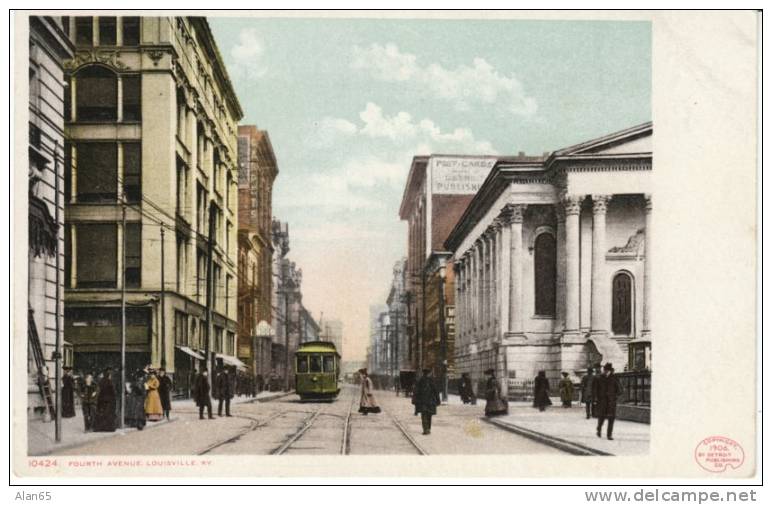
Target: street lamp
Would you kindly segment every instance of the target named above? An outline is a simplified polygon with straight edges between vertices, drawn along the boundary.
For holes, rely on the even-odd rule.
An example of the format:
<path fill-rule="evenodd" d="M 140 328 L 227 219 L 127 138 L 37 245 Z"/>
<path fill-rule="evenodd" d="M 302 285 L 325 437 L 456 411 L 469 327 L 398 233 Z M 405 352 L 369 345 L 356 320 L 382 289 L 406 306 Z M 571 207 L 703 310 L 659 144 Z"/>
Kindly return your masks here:
<path fill-rule="evenodd" d="M 445 403 L 448 398 L 448 367 L 447 344 L 447 331 L 445 317 L 445 306 L 446 302 L 445 298 L 446 264 L 444 259 L 441 259 L 439 269 L 439 316 L 440 338 L 440 346 L 442 370 L 442 399 Z"/>

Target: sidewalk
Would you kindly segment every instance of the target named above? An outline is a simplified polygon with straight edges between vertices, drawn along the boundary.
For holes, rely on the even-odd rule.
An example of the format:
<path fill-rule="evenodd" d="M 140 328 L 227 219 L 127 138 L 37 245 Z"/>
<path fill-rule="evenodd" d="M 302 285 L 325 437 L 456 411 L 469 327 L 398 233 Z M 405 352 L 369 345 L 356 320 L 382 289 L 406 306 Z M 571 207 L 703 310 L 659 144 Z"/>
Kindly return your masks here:
<path fill-rule="evenodd" d="M 76 403 L 76 417 L 62 419 L 61 442 L 55 443 L 54 422 L 45 422 L 38 418 L 27 419 L 28 456 L 43 456 L 52 452 L 85 444 L 97 440 L 117 436 L 123 436 L 127 432 L 136 431 L 136 428 L 118 429 L 114 432 L 85 432 L 81 406 Z M 172 400 L 171 419 L 147 423 L 145 429 L 151 429 L 155 427 L 165 425 L 176 420 L 175 411 L 183 410 L 192 411 L 197 409 L 192 399 Z M 268 401 L 295 393 L 275 392 L 264 392 L 259 393 L 256 397 L 234 397 L 231 401 L 231 406 L 243 403 L 262 402 Z M 212 399 L 213 406 L 216 412 L 217 400 Z"/>
<path fill-rule="evenodd" d="M 649 450 L 650 438 L 650 425 L 630 421 L 616 420 L 614 426 L 613 441 L 607 440 L 605 424 L 601 439 L 596 436 L 597 418 L 586 419 L 584 405 L 576 403 L 569 409 L 562 408 L 559 398 L 552 398 L 554 405 L 541 412 L 533 408 L 531 402 L 510 402 L 509 415 L 485 419 L 490 423 L 507 430 L 577 455 L 610 455 L 625 456 L 647 454 Z M 448 405 L 462 405 L 460 398 L 456 395 L 449 395 Z M 477 407 L 484 408 L 485 401 L 478 399 Z"/>

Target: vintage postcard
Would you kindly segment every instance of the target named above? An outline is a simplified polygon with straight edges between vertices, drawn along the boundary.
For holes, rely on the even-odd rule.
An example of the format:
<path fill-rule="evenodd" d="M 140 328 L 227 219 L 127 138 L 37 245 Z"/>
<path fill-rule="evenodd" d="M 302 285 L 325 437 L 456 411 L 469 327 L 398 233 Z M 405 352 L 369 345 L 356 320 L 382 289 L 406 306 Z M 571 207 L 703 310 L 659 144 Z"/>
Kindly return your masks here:
<path fill-rule="evenodd" d="M 758 433 L 757 222 L 759 12 L 459 12 L 107 11 L 17 11 L 13 13 L 13 167 L 11 391 L 13 478 L 174 477 L 447 477 L 516 479 L 755 478 L 759 471 Z"/>

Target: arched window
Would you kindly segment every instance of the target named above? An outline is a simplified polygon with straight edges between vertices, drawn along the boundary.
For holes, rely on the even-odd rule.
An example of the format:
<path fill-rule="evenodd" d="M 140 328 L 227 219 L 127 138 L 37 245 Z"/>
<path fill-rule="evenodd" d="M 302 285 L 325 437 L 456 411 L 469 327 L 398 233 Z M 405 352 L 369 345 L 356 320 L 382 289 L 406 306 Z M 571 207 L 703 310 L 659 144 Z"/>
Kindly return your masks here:
<path fill-rule="evenodd" d="M 534 284 L 535 314 L 541 316 L 550 316 L 554 317 L 556 306 L 556 244 L 555 237 L 550 233 L 540 233 L 534 242 L 534 268 L 535 280 Z"/>
<path fill-rule="evenodd" d="M 627 272 L 620 272 L 615 275 L 612 282 L 612 330 L 614 334 L 621 335 L 628 335 L 632 333 L 632 278 Z"/>
<path fill-rule="evenodd" d="M 117 121 L 117 75 L 107 68 L 97 65 L 93 65 L 82 69 L 76 74 L 76 116 L 78 121 Z"/>

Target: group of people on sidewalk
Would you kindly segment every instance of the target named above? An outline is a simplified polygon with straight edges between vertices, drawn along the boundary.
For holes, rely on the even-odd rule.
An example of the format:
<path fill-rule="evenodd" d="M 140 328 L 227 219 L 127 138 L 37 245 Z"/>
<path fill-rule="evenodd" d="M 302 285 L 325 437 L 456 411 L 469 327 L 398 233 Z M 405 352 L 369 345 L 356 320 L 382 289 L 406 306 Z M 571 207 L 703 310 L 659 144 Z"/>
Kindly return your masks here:
<path fill-rule="evenodd" d="M 93 373 L 84 374 L 82 381 L 77 381 L 71 367 L 63 367 L 61 398 L 62 406 L 61 410 L 63 419 L 75 417 L 75 398 L 79 397 L 84 419 L 84 431 L 89 432 L 111 432 L 117 429 L 120 416 L 120 393 L 125 396 L 124 422 L 129 426 L 142 430 L 148 421 L 157 421 L 164 418 L 169 419 L 171 408 L 171 397 L 173 389 L 173 383 L 164 368 L 154 369 L 149 366 L 137 371 L 127 378 L 124 392 L 119 391 L 119 385 L 114 381 L 112 368 L 108 367 L 98 374 L 95 381 Z"/>
<path fill-rule="evenodd" d="M 223 414 L 223 405 L 225 408 L 225 417 L 232 417 L 230 409 L 231 401 L 234 397 L 237 389 L 237 384 L 236 373 L 228 367 L 222 367 L 214 378 L 214 388 L 210 384 L 208 370 L 203 367 L 200 372 L 195 373 L 195 378 L 192 389 L 192 396 L 199 411 L 199 419 L 204 419 L 204 410 L 206 409 L 208 419 L 213 419 L 211 398 L 213 397 L 218 400 L 218 415 L 220 418 Z"/>
<path fill-rule="evenodd" d="M 586 420 L 594 416 L 598 419 L 596 430 L 596 435 L 601 438 L 603 425 L 607 420 L 607 438 L 613 441 L 613 428 L 616 416 L 617 399 L 622 393 L 622 387 L 614 372 L 612 363 L 606 363 L 602 368 L 599 363 L 592 367 L 588 368 L 579 385 L 581 396 L 579 401 L 585 405 Z M 534 397 L 533 406 L 543 412 L 552 403 L 550 399 L 550 386 L 545 371 L 540 371 L 534 381 Z M 558 385 L 562 406 L 566 408 L 571 408 L 574 395 L 574 386 L 567 372 L 562 372 L 562 378 Z"/>
<path fill-rule="evenodd" d="M 120 378 L 116 381 L 111 367 L 106 368 L 95 377 L 92 373 L 84 374 L 82 381 L 76 380 L 71 367 L 64 367 L 62 381 L 62 417 L 71 418 L 75 416 L 75 401 L 77 396 L 81 403 L 85 432 L 113 432 L 118 428 L 120 416 L 120 393 L 125 396 L 124 413 L 124 424 L 142 431 L 148 422 L 170 419 L 174 383 L 163 367 L 156 370 L 149 365 L 127 376 L 124 391 L 120 392 Z M 204 419 L 205 408 L 209 419 L 213 419 L 211 397 L 218 399 L 218 415 L 222 416 L 224 406 L 226 416 L 231 417 L 230 407 L 231 401 L 238 390 L 236 372 L 225 367 L 220 369 L 214 380 L 214 388 L 210 386 L 207 369 L 203 368 L 200 373 L 196 373 L 192 389 L 192 396 L 199 409 L 199 418 Z"/>
<path fill-rule="evenodd" d="M 579 385 L 581 396 L 580 400 L 585 406 L 587 420 L 594 416 L 598 419 L 596 430 L 597 437 L 601 437 L 603 427 L 607 420 L 607 438 L 613 441 L 613 431 L 618 397 L 622 394 L 622 387 L 614 372 L 612 363 L 606 363 L 602 368 L 599 362 L 595 367 L 590 367 Z M 439 392 L 432 378 L 430 369 L 424 369 L 413 390 L 412 403 L 415 408 L 415 415 L 421 415 L 424 436 L 430 434 L 432 418 L 437 413 L 436 407 L 441 404 Z M 508 399 L 501 394 L 501 385 L 492 368 L 485 371 L 486 378 L 485 393 L 485 417 L 505 415 L 509 413 Z M 365 415 L 381 412 L 373 393 L 373 384 L 366 369 L 359 369 L 361 390 L 359 412 Z M 533 406 L 543 412 L 552 404 L 550 397 L 550 384 L 545 371 L 539 371 L 534 380 Z M 562 378 L 558 384 L 561 403 L 564 408 L 571 408 L 575 391 L 574 386 L 567 372 L 561 372 Z M 463 404 L 476 404 L 476 397 L 469 374 L 463 373 L 459 385 L 459 393 Z"/>

